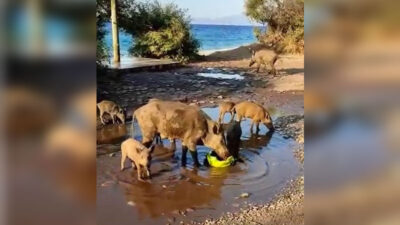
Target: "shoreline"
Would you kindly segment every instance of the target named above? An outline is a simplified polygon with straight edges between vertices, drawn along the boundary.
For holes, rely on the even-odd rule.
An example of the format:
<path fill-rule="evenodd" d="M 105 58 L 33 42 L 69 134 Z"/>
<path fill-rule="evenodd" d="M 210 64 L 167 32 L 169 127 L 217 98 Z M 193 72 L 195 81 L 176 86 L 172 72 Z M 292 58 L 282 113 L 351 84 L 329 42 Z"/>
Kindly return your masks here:
<path fill-rule="evenodd" d="M 258 42 L 248 42 L 250 43 L 245 43 L 238 46 L 222 48 L 220 49 L 215 49 L 203 50 L 199 50 L 198 54 L 202 56 L 208 56 L 214 53 L 221 52 L 231 51 L 234 50 L 239 49 L 245 47 L 247 47 L 258 44 Z"/>

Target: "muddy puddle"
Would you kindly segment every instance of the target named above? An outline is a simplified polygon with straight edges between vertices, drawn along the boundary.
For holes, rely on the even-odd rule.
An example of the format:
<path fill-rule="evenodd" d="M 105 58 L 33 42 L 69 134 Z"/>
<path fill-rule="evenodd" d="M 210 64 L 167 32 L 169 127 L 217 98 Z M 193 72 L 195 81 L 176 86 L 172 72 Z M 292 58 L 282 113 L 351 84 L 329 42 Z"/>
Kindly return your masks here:
<path fill-rule="evenodd" d="M 136 172 L 129 168 L 122 172 L 119 171 L 120 156 L 119 145 L 122 140 L 131 135 L 131 124 L 109 126 L 98 131 L 97 164 L 97 210 L 98 224 L 164 224 L 168 223 L 177 224 L 181 222 L 200 221 L 218 217 L 224 212 L 237 210 L 243 205 L 250 203 L 262 203 L 271 200 L 285 185 L 290 179 L 295 178 L 299 171 L 299 164 L 293 156 L 292 150 L 298 145 L 290 139 L 284 139 L 279 133 L 269 133 L 263 125 L 258 135 L 250 133 L 250 122 L 246 120 L 241 123 L 243 132 L 240 156 L 244 159 L 244 163 L 238 163 L 234 166 L 226 168 L 208 168 L 203 166 L 199 168 L 193 168 L 190 154 L 188 154 L 188 163 L 186 169 L 180 166 L 181 146 L 178 141 L 176 152 L 169 150 L 169 144 L 166 140 L 163 147 L 159 145 L 154 152 L 151 168 L 153 177 L 151 182 L 138 182 L 136 176 Z M 197 147 L 199 159 L 202 164 L 205 156 L 210 150 L 202 145 Z M 202 108 L 206 113 L 216 120 L 218 116 L 218 108 Z M 135 138 L 141 139 L 139 129 L 135 123 Z M 249 198 L 237 198 L 243 193 L 249 193 Z M 226 123 L 230 119 L 228 113 L 225 118 Z"/>

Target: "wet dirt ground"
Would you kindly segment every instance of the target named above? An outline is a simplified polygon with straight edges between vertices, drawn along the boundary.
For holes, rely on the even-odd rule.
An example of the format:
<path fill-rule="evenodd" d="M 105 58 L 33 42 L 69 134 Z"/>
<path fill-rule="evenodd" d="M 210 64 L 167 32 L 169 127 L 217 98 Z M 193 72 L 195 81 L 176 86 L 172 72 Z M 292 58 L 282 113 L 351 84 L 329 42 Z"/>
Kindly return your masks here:
<path fill-rule="evenodd" d="M 171 70 L 154 72 L 138 72 L 133 74 L 117 75 L 112 74 L 98 77 L 98 101 L 105 99 L 114 101 L 126 109 L 128 121 L 134 109 L 144 104 L 151 98 L 158 98 L 168 100 L 176 100 L 197 105 L 203 108 L 215 119 L 216 109 L 211 109 L 221 102 L 250 100 L 262 104 L 272 114 L 277 130 L 272 134 L 267 135 L 267 129 L 261 125 L 260 135 L 250 135 L 248 121 L 242 123 L 243 133 L 242 137 L 243 143 L 241 154 L 246 162 L 226 169 L 200 167 L 196 169 L 192 167 L 190 154 L 188 158 L 188 167 L 182 168 L 180 164 L 181 147 L 178 141 L 176 153 L 166 149 L 170 146 L 167 140 L 164 145 L 165 148 L 159 147 L 155 150 L 155 159 L 151 169 L 155 175 L 151 183 L 139 183 L 136 178 L 136 172 L 129 168 L 121 173 L 119 169 L 120 157 L 120 143 L 131 134 L 131 124 L 102 126 L 98 120 L 97 140 L 97 206 L 98 224 L 175 224 L 214 221 L 238 211 L 238 216 L 228 216 L 239 224 L 248 224 L 255 217 L 240 219 L 241 211 L 249 208 L 249 204 L 268 205 L 274 201 L 292 181 L 302 175 L 304 128 L 304 112 L 303 91 L 276 91 L 274 82 L 282 77 L 291 76 L 291 64 L 283 68 L 276 77 L 263 73 L 255 74 L 244 65 L 239 67 L 235 61 L 231 61 L 229 66 L 215 68 L 212 61 Z M 286 215 L 284 221 L 290 221 L 295 224 L 304 218 L 300 214 L 290 215 L 279 209 L 278 214 Z M 199 160 L 202 161 L 209 149 L 199 145 Z M 290 189 L 289 194 L 298 193 L 302 196 L 302 184 L 296 184 L 297 191 Z M 302 211 L 302 200 L 292 206 Z M 140 132 L 136 128 L 135 137 L 140 139 Z M 249 193 L 249 197 L 241 198 L 238 196 Z M 273 214 L 270 209 L 265 215 Z M 224 120 L 229 120 L 228 114 Z"/>
<path fill-rule="evenodd" d="M 132 136 L 131 124 L 123 125 L 109 125 L 98 131 L 97 190 L 97 208 L 99 224 L 155 224 L 200 222 L 212 218 L 217 218 L 225 212 L 238 210 L 241 206 L 250 202 L 259 203 L 271 200 L 289 181 L 298 175 L 300 168 L 298 161 L 294 157 L 292 151 L 298 144 L 291 139 L 285 138 L 277 132 L 268 132 L 267 128 L 262 125 L 259 134 L 250 133 L 250 121 L 246 120 L 241 123 L 242 131 L 240 156 L 245 163 L 238 163 L 234 166 L 226 168 L 210 168 L 203 166 L 199 168 L 192 168 L 191 157 L 188 157 L 188 166 L 185 168 L 180 165 L 180 142 L 177 143 L 177 150 L 174 152 L 168 149 L 169 143 L 165 142 L 164 146 L 158 146 L 154 152 L 151 169 L 153 176 L 151 183 L 137 181 L 136 172 L 130 168 L 122 172 L 119 171 L 120 156 L 119 149 L 119 143 L 127 137 Z M 202 110 L 216 120 L 218 116 L 218 108 L 203 108 Z M 198 154 L 201 162 L 210 150 L 203 146 L 198 146 Z M 140 140 L 140 130 L 135 123 L 135 138 Z M 250 194 L 245 198 L 239 198 L 244 193 Z M 229 121 L 229 115 L 225 115 L 225 121 Z"/>

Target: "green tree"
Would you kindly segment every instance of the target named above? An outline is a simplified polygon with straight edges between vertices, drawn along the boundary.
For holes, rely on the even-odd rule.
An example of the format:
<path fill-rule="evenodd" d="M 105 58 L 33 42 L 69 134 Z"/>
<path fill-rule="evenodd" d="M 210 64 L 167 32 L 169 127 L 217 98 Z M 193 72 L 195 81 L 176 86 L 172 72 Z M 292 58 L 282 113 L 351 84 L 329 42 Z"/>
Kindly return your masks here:
<path fill-rule="evenodd" d="M 265 34 L 261 34 L 259 29 L 256 31 L 256 35 L 261 42 L 269 45 L 273 45 L 278 52 L 303 52 L 304 48 L 304 0 L 246 0 L 245 2 L 246 14 L 249 18 L 256 22 L 269 25 Z"/>
<path fill-rule="evenodd" d="M 132 35 L 134 39 L 130 51 L 133 55 L 146 57 L 159 58 L 169 58 L 183 62 L 185 62 L 197 56 L 199 46 L 199 42 L 194 38 L 190 31 L 190 18 L 186 15 L 186 11 L 180 9 L 174 4 L 161 5 L 158 1 L 148 2 L 139 2 L 132 0 L 118 0 L 118 19 L 119 27 L 123 29 L 128 33 Z M 109 0 L 97 0 L 99 10 L 99 16 L 105 18 L 109 18 Z"/>

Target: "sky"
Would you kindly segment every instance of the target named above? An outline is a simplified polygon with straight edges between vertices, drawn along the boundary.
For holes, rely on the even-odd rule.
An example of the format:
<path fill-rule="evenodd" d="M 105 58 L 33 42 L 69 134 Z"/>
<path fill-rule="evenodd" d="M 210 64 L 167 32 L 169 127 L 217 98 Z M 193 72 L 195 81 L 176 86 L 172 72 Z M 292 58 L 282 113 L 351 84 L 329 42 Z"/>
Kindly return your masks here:
<path fill-rule="evenodd" d="M 224 24 L 236 24 L 240 25 L 245 24 L 250 24 L 247 18 L 244 14 L 244 0 L 158 0 L 162 3 L 173 3 L 177 4 L 180 8 L 187 9 L 189 14 L 193 20 L 193 23 Z"/>

